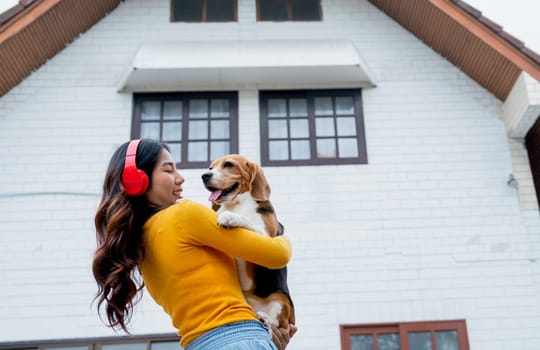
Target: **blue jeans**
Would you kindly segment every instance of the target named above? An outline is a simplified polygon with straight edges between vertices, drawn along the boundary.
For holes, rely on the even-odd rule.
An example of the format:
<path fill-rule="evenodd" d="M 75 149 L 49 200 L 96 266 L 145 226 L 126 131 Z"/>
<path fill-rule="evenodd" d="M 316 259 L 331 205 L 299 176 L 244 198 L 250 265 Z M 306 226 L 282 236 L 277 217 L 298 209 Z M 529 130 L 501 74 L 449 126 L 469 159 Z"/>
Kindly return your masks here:
<path fill-rule="evenodd" d="M 241 321 L 215 328 L 197 338 L 188 345 L 184 350 L 277 350 L 269 335 L 268 329 L 259 321 Z"/>

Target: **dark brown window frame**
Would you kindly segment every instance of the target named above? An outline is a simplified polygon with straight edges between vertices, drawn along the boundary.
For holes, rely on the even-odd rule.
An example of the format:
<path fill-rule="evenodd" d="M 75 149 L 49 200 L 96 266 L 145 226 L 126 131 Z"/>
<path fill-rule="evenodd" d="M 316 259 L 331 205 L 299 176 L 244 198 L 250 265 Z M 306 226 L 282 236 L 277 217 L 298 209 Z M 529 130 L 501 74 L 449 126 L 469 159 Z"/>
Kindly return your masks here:
<path fill-rule="evenodd" d="M 318 1 L 319 18 L 318 19 L 310 20 L 296 20 L 292 18 L 293 14 L 292 9 L 292 5 L 293 0 L 286 0 L 287 2 L 287 19 L 279 20 L 269 20 L 261 19 L 261 15 L 260 0 L 256 0 L 256 7 L 257 21 L 264 22 L 291 22 L 289 21 L 298 22 L 319 22 L 323 20 L 323 17 L 321 0 Z"/>
<path fill-rule="evenodd" d="M 234 18 L 230 20 L 215 21 L 213 20 L 207 20 L 207 0 L 200 0 L 202 3 L 202 9 L 201 20 L 194 20 L 188 21 L 184 20 L 180 21 L 181 20 L 175 20 L 174 16 L 175 6 L 175 0 L 170 0 L 170 22 L 175 23 L 219 23 L 238 22 L 238 0 L 232 0 L 234 3 Z"/>
<path fill-rule="evenodd" d="M 367 164 L 367 149 L 366 142 L 361 89 L 327 89 L 323 90 L 285 90 L 259 91 L 261 150 L 261 165 L 266 166 L 293 166 L 298 165 L 302 166 L 319 165 Z M 309 138 L 311 150 L 311 155 L 310 159 L 300 160 L 270 160 L 269 155 L 269 138 L 267 104 L 268 98 L 284 98 L 305 97 L 309 99 L 316 97 L 340 97 L 342 96 L 353 96 L 356 113 L 355 117 L 356 127 L 356 138 L 358 150 L 358 157 L 350 158 L 317 158 L 315 153 L 316 149 L 314 106 L 308 103 L 309 133 Z M 290 136 L 286 140 L 291 141 Z"/>
<path fill-rule="evenodd" d="M 131 336 L 105 337 L 50 340 L 21 341 L 13 342 L 0 342 L 0 350 L 36 350 L 47 349 L 47 347 L 81 347 L 88 346 L 88 350 L 100 350 L 103 345 L 109 345 L 141 343 L 146 343 L 147 349 L 151 350 L 151 344 L 162 342 L 180 341 L 180 337 L 173 333 L 165 333 L 163 334 L 137 335 Z"/>
<path fill-rule="evenodd" d="M 140 138 L 141 113 L 141 109 L 142 102 L 149 101 L 183 101 L 182 137 L 179 141 L 182 145 L 182 154 L 181 161 L 176 164 L 179 169 L 184 169 L 207 168 L 211 160 L 204 161 L 190 162 L 187 157 L 188 147 L 185 146 L 188 140 L 188 130 L 187 124 L 189 109 L 184 102 L 194 99 L 224 98 L 229 99 L 230 116 L 229 135 L 229 153 L 238 153 L 238 93 L 229 91 L 220 91 L 216 92 L 213 91 L 209 92 L 189 92 L 167 93 L 137 93 L 133 95 L 133 108 L 131 132 L 131 139 Z M 163 125 L 163 119 L 160 119 L 160 124 Z"/>
<path fill-rule="evenodd" d="M 466 320 L 460 320 L 428 321 L 414 322 L 387 323 L 373 324 L 360 324 L 340 325 L 341 345 L 341 350 L 351 350 L 351 336 L 356 335 L 370 335 L 394 333 L 398 333 L 400 337 L 401 350 L 409 350 L 408 333 L 415 332 L 430 332 L 432 338 L 433 350 L 436 350 L 436 344 L 433 338 L 435 331 L 456 331 L 457 333 L 459 350 L 470 350 L 466 325 Z M 374 341 L 374 349 L 377 350 L 379 345 Z"/>

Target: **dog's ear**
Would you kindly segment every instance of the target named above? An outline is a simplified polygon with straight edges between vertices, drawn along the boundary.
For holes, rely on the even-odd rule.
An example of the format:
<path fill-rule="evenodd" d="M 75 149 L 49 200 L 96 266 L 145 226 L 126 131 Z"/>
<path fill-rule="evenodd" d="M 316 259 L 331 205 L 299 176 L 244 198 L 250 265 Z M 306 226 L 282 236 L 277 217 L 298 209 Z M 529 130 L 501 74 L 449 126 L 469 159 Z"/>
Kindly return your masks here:
<path fill-rule="evenodd" d="M 271 194 L 271 189 L 268 183 L 263 171 L 261 167 L 256 164 L 252 162 L 248 161 L 245 165 L 250 169 L 251 179 L 251 194 L 254 199 L 258 201 L 265 201 L 269 200 L 270 192 Z"/>

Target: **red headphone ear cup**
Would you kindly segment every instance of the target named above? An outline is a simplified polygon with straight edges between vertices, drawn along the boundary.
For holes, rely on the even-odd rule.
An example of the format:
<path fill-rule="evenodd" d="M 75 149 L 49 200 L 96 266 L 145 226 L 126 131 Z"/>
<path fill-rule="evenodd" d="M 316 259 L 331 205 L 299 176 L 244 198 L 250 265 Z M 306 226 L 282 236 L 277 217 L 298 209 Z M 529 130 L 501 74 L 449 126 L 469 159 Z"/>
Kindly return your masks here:
<path fill-rule="evenodd" d="M 148 177 L 145 172 L 135 167 L 127 167 L 124 171 L 122 175 L 122 183 L 124 187 L 124 191 L 129 195 L 134 196 L 138 196 L 143 194 L 147 190 L 149 183 Z"/>

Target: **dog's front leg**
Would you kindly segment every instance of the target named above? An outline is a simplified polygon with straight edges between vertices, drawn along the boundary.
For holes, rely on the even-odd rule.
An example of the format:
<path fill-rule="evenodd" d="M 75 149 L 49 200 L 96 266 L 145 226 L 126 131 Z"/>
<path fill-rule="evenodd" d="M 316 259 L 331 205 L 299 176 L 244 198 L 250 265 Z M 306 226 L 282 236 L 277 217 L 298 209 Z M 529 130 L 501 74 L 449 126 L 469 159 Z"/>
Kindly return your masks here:
<path fill-rule="evenodd" d="M 249 220 L 244 216 L 230 211 L 225 210 L 218 213 L 218 224 L 223 227 L 227 228 L 238 227 L 242 227 L 253 230 L 257 231 L 259 229 L 250 224 Z"/>

